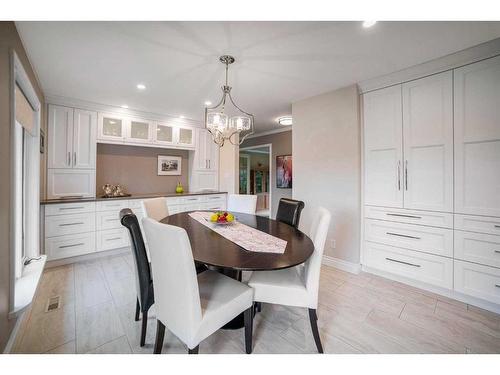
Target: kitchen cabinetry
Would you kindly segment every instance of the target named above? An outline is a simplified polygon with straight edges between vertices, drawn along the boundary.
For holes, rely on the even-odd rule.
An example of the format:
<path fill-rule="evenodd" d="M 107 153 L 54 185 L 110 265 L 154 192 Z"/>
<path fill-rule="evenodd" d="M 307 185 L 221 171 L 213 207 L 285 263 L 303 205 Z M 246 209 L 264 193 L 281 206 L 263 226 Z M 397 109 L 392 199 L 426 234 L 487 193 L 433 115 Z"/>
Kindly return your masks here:
<path fill-rule="evenodd" d="M 195 150 L 191 152 L 189 157 L 191 174 L 190 177 L 190 189 L 193 191 L 214 190 L 218 190 L 218 174 L 219 152 L 219 147 L 213 142 L 211 134 L 206 129 L 199 129 L 198 131 Z"/>

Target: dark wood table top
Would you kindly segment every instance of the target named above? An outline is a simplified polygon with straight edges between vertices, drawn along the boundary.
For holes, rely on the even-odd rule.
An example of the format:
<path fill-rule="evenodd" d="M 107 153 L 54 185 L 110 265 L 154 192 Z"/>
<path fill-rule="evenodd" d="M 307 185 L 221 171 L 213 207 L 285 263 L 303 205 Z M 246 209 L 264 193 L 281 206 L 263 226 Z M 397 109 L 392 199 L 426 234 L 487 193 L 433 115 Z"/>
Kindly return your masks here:
<path fill-rule="evenodd" d="M 198 262 L 213 266 L 236 270 L 274 270 L 288 268 L 305 262 L 312 254 L 314 250 L 314 245 L 310 238 L 302 232 L 289 225 L 264 217 L 240 213 L 234 213 L 237 220 L 244 224 L 287 241 L 287 247 L 283 254 L 264 253 L 247 251 L 189 216 L 189 211 L 169 216 L 161 220 L 162 223 L 178 226 L 186 230 L 190 240 L 194 259 Z"/>

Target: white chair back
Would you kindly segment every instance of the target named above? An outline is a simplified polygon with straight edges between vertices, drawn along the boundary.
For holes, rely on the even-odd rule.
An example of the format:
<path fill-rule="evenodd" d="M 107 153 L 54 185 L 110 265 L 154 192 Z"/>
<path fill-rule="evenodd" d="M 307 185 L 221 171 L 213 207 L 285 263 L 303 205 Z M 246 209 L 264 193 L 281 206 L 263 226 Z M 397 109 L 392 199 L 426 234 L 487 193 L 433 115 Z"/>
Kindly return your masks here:
<path fill-rule="evenodd" d="M 191 342 L 198 329 L 202 319 L 202 314 L 196 270 L 188 235 L 183 228 L 160 223 L 149 218 L 143 218 L 142 222 L 151 254 L 151 261 L 157 318 L 172 332 L 185 343 Z"/>
<path fill-rule="evenodd" d="M 251 214 L 255 215 L 256 211 L 257 201 L 257 195 L 230 194 L 228 194 L 228 199 L 227 210 L 233 212 L 237 212 Z"/>
<path fill-rule="evenodd" d="M 331 214 L 327 209 L 320 207 L 311 225 L 310 236 L 314 244 L 314 252 L 305 264 L 305 275 L 306 288 L 313 302 L 315 300 L 315 306 L 317 306 L 319 288 L 320 274 L 323 254 L 326 240 L 331 219 Z"/>
<path fill-rule="evenodd" d="M 145 217 L 151 218 L 157 221 L 159 221 L 169 215 L 167 205 L 167 200 L 163 197 L 158 197 L 160 198 L 155 198 L 143 200 L 141 204 L 143 211 Z"/>

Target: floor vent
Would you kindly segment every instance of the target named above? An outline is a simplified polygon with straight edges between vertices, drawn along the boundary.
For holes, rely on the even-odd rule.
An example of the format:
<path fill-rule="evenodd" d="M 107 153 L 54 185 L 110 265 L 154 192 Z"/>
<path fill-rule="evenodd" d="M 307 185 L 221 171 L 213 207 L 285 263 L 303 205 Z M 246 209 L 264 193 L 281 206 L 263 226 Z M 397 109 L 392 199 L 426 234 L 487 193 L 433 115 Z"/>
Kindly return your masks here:
<path fill-rule="evenodd" d="M 44 311 L 48 312 L 56 310 L 60 308 L 60 300 L 61 300 L 60 296 L 53 296 L 55 297 L 50 297 L 47 302 L 46 310 Z"/>

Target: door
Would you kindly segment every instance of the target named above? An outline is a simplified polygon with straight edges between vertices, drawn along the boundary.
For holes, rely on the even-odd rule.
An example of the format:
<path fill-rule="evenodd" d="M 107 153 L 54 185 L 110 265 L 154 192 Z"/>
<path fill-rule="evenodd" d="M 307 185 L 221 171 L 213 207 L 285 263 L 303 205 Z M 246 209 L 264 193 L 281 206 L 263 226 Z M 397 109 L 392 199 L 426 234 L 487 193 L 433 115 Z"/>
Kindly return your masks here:
<path fill-rule="evenodd" d="M 47 176 L 47 199 L 53 199 L 73 197 L 75 198 L 95 197 L 96 182 L 94 169 L 48 169 Z"/>
<path fill-rule="evenodd" d="M 191 128 L 181 127 L 177 127 L 177 141 L 176 143 L 181 146 L 194 148 L 195 147 L 195 143 L 194 130 Z"/>
<path fill-rule="evenodd" d="M 208 157 L 209 151 L 208 149 L 209 145 L 208 143 L 210 135 L 207 130 L 199 130 L 198 133 L 197 147 L 195 153 L 195 158 L 196 168 L 200 170 L 209 170 L 209 164 Z"/>
<path fill-rule="evenodd" d="M 406 83 L 402 85 L 403 105 L 403 150 L 404 162 L 403 166 L 404 194 L 404 208 L 453 212 L 453 121 L 452 72 L 448 71 Z"/>
<path fill-rule="evenodd" d="M 73 143 L 73 168 L 82 169 L 95 169 L 96 165 L 96 145 L 97 123 L 97 112 L 76 109 L 74 110 Z"/>
<path fill-rule="evenodd" d="M 66 107 L 53 105 L 49 105 L 48 122 L 48 168 L 72 168 L 73 138 L 73 109 Z"/>
<path fill-rule="evenodd" d="M 126 139 L 127 142 L 138 143 L 144 143 L 148 144 L 152 141 L 153 125 L 152 123 L 146 120 L 134 119 L 129 119 L 128 124 L 129 124 Z"/>
<path fill-rule="evenodd" d="M 175 143 L 174 138 L 174 128 L 171 126 L 166 124 L 158 123 L 155 126 L 153 134 L 154 143 L 159 144 L 168 145 L 172 145 Z"/>
<path fill-rule="evenodd" d="M 208 169 L 213 171 L 217 171 L 218 169 L 219 157 L 219 146 L 214 142 L 211 134 L 207 131 L 206 132 L 206 144 L 205 148 L 206 152 L 206 157 L 208 160 Z"/>
<path fill-rule="evenodd" d="M 460 213 L 493 216 L 500 216 L 500 57 L 496 57 L 454 70 L 454 109 L 455 129 L 454 133 L 455 155 L 455 212 Z"/>
<path fill-rule="evenodd" d="M 364 153 L 365 175 L 365 204 L 374 205 L 401 208 L 403 207 L 402 162 L 402 119 L 401 84 L 363 94 L 364 110 Z"/>
<path fill-rule="evenodd" d="M 99 130 L 98 139 L 101 140 L 119 141 L 123 141 L 126 136 L 125 125 L 125 119 L 118 115 L 108 114 L 103 114 L 99 113 Z"/>

